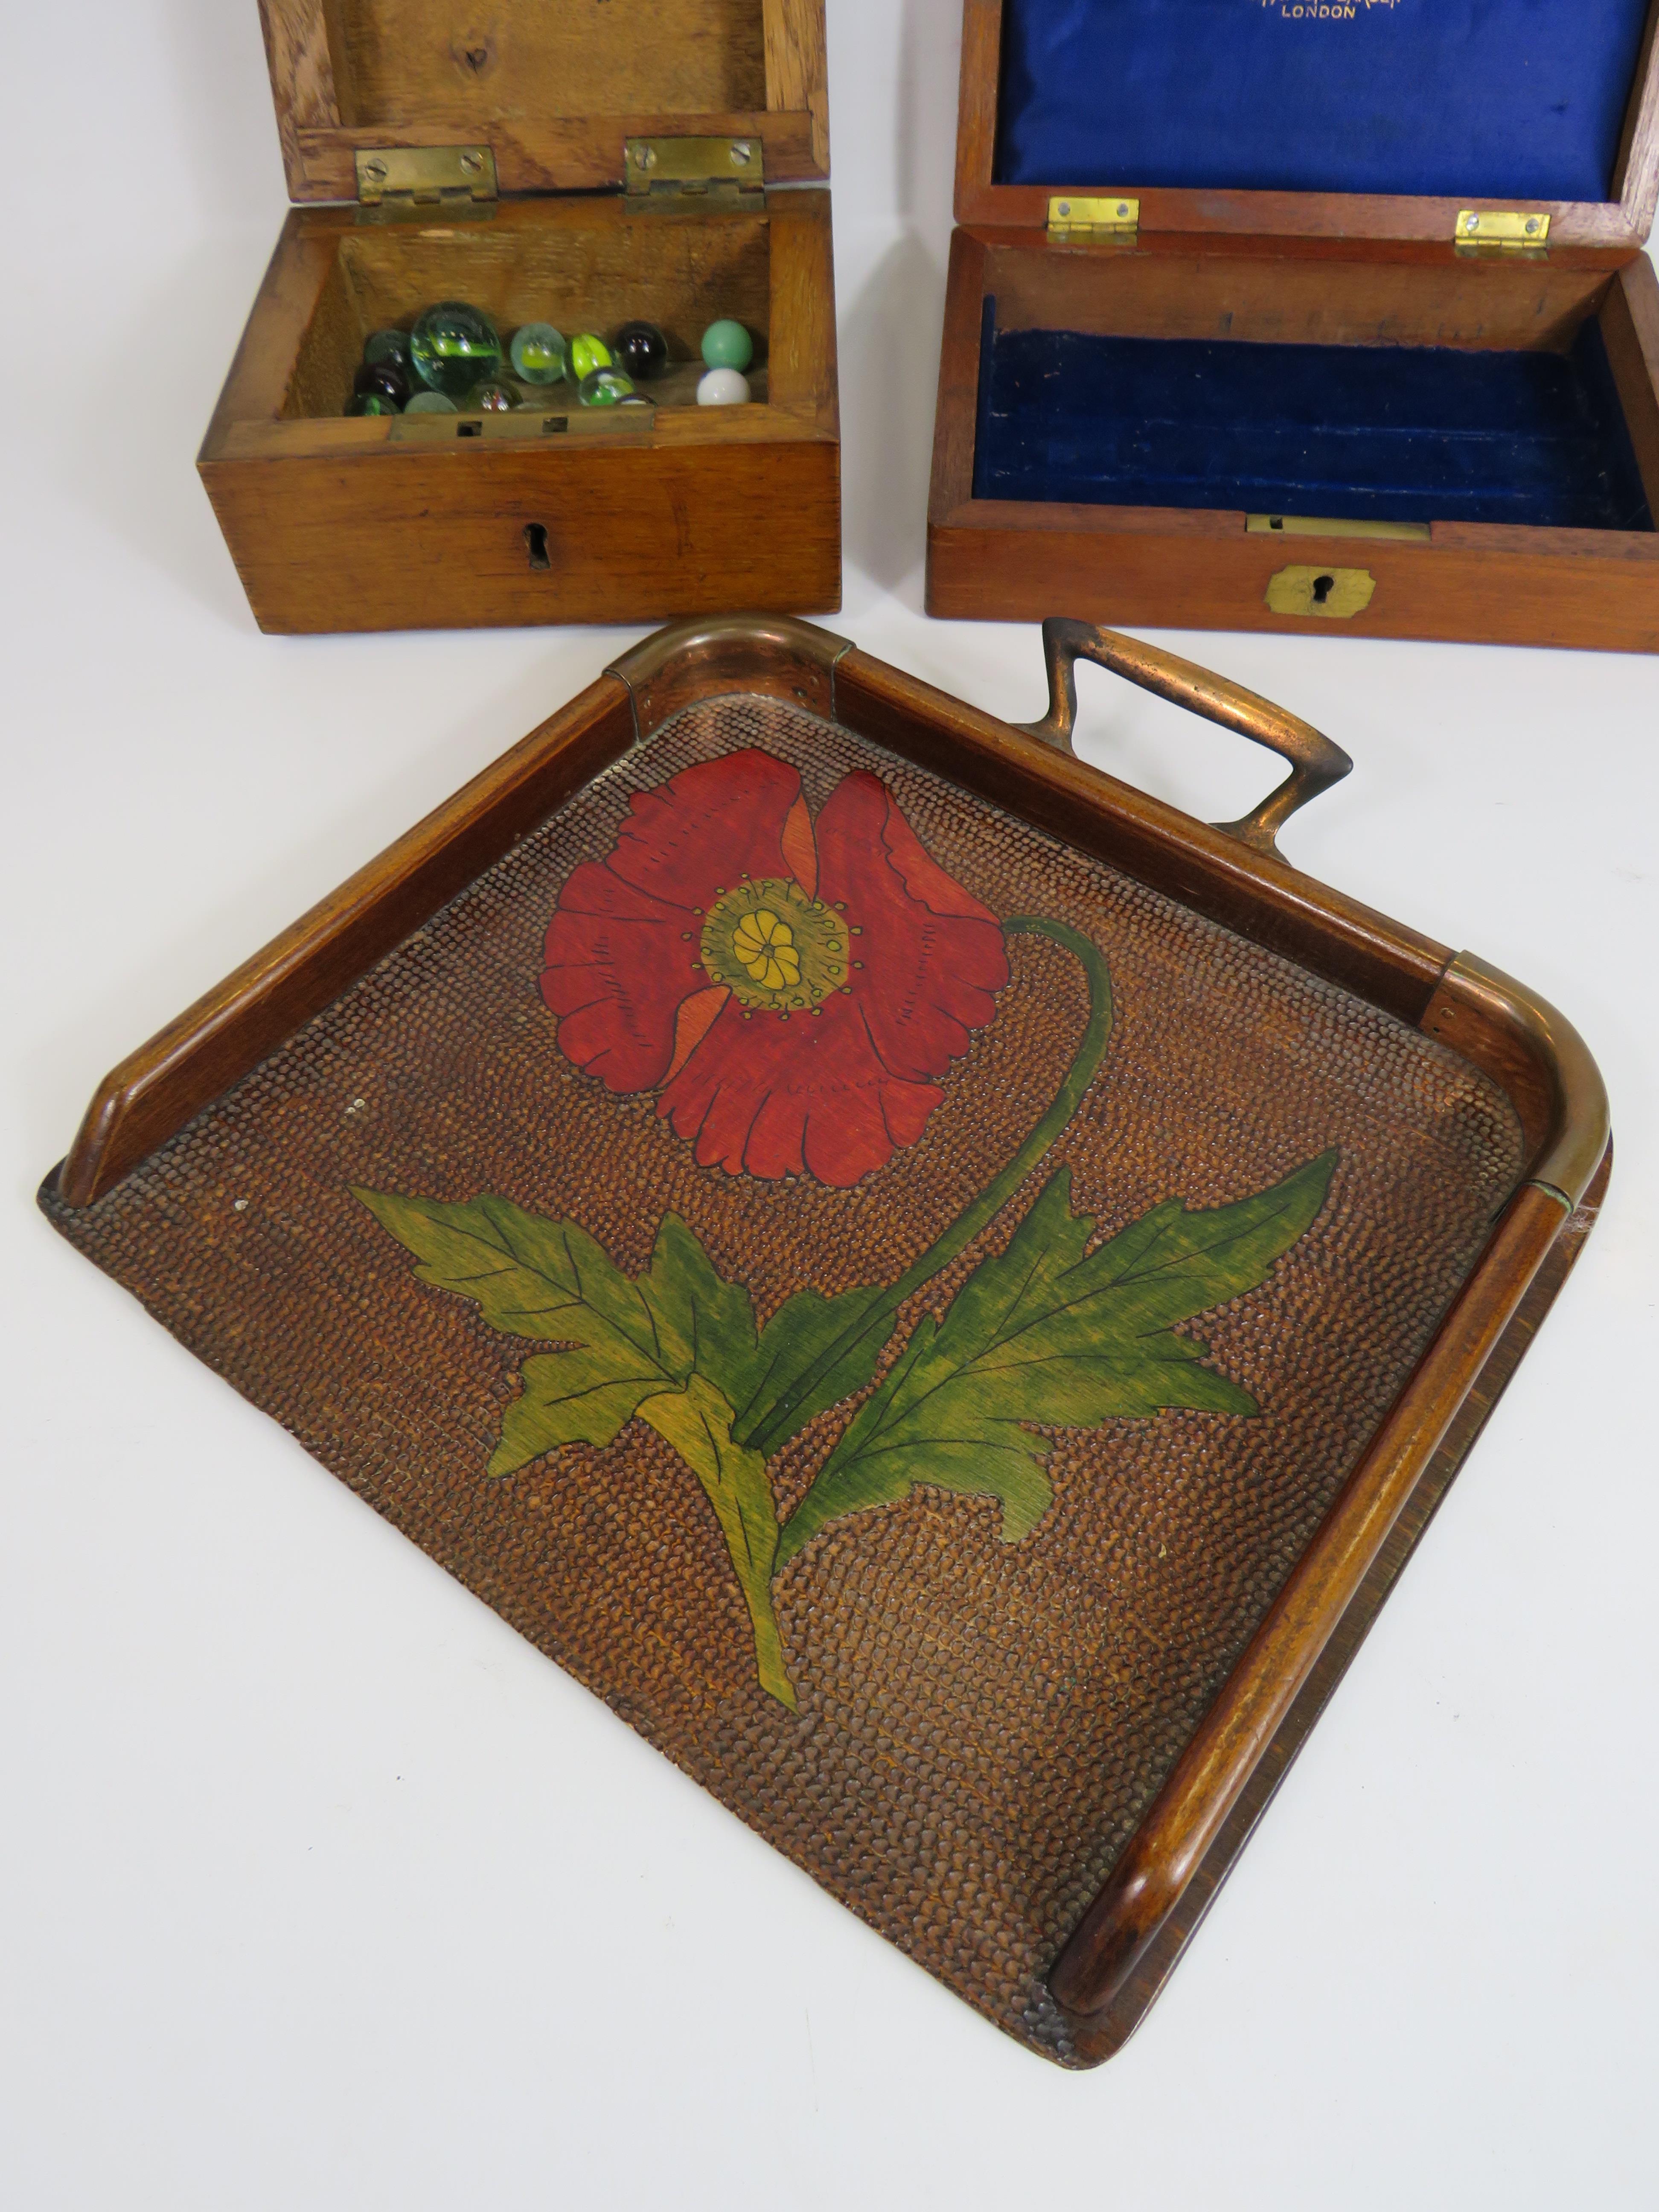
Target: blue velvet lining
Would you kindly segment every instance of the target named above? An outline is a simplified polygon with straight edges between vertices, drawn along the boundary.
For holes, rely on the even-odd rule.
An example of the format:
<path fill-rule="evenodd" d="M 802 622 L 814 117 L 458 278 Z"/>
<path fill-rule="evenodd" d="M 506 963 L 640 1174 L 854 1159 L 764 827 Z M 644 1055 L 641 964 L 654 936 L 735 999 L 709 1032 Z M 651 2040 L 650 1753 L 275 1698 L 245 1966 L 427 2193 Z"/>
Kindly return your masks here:
<path fill-rule="evenodd" d="M 997 180 L 1023 185 L 1210 187 L 1606 201 L 1645 25 L 1647 0 L 1006 0 Z"/>
<path fill-rule="evenodd" d="M 1587 321 L 1571 354 L 1394 347 L 1343 347 L 1130 338 L 1036 330 L 995 331 L 994 299 L 986 302 L 974 484 L 976 498 L 1253 511 L 1391 521 L 1464 521 L 1608 530 L 1650 530 L 1654 526 L 1599 329 Z"/>

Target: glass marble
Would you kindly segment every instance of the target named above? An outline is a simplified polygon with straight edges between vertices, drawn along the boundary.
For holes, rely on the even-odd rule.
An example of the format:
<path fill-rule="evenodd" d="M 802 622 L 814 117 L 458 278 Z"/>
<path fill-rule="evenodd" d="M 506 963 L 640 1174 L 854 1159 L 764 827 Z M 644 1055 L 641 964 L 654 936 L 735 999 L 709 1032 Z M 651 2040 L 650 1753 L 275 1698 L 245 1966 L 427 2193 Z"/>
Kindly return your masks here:
<path fill-rule="evenodd" d="M 513 410 L 518 404 L 518 396 L 505 386 L 492 380 L 487 380 L 477 385 L 464 400 L 464 412 L 505 412 Z"/>
<path fill-rule="evenodd" d="M 754 356 L 753 339 L 746 328 L 736 320 L 723 319 L 711 324 L 702 336 L 701 349 L 705 364 L 711 369 L 722 368 L 741 371 L 750 367 Z"/>
<path fill-rule="evenodd" d="M 612 366 L 612 356 L 610 349 L 601 338 L 591 333 L 580 333 L 571 339 L 569 348 L 570 374 L 579 383 L 595 370 Z"/>
<path fill-rule="evenodd" d="M 502 349 L 499 333 L 487 315 L 465 302 L 450 301 L 439 303 L 421 314 L 410 333 L 411 356 L 416 376 L 428 386 L 458 398 L 495 374 L 502 362 Z"/>
<path fill-rule="evenodd" d="M 396 416 L 402 411 L 398 404 L 380 392 L 371 391 L 367 392 L 354 392 L 349 400 L 344 411 L 349 416 Z"/>
<path fill-rule="evenodd" d="M 408 413 L 429 413 L 454 414 L 459 412 L 456 402 L 446 394 L 428 389 L 416 391 L 410 398 L 404 411 Z"/>
<path fill-rule="evenodd" d="M 410 397 L 410 383 L 403 369 L 394 362 L 385 361 L 378 362 L 365 362 L 356 374 L 353 388 L 355 393 L 361 396 L 375 391 L 393 401 L 400 410 L 405 406 Z"/>
<path fill-rule="evenodd" d="M 668 346 L 663 333 L 655 325 L 640 319 L 625 323 L 616 333 L 612 343 L 617 364 L 637 381 L 651 381 L 662 374 L 668 365 Z"/>
<path fill-rule="evenodd" d="M 567 345 L 563 336 L 551 325 L 533 322 L 521 325 L 514 334 L 508 351 L 514 374 L 526 383 L 538 386 L 552 385 L 565 378 L 567 365 Z"/>
<path fill-rule="evenodd" d="M 656 403 L 645 394 L 635 390 L 623 394 L 617 403 L 621 407 L 645 407 L 654 408 Z"/>
<path fill-rule="evenodd" d="M 372 364 L 386 362 L 394 362 L 412 382 L 414 377 L 410 333 L 398 328 L 387 328 L 374 332 L 366 341 L 363 352 L 363 363 Z"/>
<path fill-rule="evenodd" d="M 749 381 L 738 369 L 720 365 L 708 370 L 699 381 L 696 396 L 699 405 L 737 404 L 748 402 L 751 397 Z"/>
<path fill-rule="evenodd" d="M 579 399 L 584 406 L 613 406 L 632 395 L 634 388 L 629 377 L 614 367 L 605 365 L 593 368 L 582 380 L 578 388 Z"/>

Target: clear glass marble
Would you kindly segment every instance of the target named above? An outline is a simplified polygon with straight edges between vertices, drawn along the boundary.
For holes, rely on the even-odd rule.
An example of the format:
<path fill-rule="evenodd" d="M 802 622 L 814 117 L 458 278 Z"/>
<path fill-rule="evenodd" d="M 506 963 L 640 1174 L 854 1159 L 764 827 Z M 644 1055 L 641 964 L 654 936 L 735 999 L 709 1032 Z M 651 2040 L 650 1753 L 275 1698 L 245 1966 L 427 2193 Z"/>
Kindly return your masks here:
<path fill-rule="evenodd" d="M 518 395 L 504 385 L 493 380 L 487 380 L 477 385 L 466 397 L 462 404 L 462 411 L 490 413 L 512 411 L 519 403 Z"/>
<path fill-rule="evenodd" d="M 419 316 L 410 334 L 411 356 L 416 376 L 428 386 L 458 398 L 498 372 L 503 357 L 500 334 L 489 317 L 466 302 L 450 301 L 435 305 Z"/>
<path fill-rule="evenodd" d="M 609 365 L 595 368 L 583 378 L 578 390 L 579 399 L 584 406 L 611 406 L 633 395 L 634 388 L 630 379 L 620 370 Z"/>
<path fill-rule="evenodd" d="M 454 414 L 459 412 L 457 403 L 445 393 L 422 388 L 412 395 L 404 411 L 409 414 L 425 413 Z"/>
<path fill-rule="evenodd" d="M 548 386 L 560 381 L 566 376 L 568 348 L 564 337 L 552 325 L 534 322 L 521 325 L 514 335 L 508 352 L 514 374 L 528 385 Z"/>

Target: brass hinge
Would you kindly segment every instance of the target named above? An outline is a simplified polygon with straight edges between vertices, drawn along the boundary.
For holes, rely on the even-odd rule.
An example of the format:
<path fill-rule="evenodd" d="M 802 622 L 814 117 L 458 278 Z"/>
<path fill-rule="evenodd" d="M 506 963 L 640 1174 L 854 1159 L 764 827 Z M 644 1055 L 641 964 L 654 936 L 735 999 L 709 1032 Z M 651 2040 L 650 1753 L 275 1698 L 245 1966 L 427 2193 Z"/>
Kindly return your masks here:
<path fill-rule="evenodd" d="M 1139 231 L 1139 199 L 1117 195 L 1084 197 L 1065 195 L 1050 198 L 1048 209 L 1048 236 L 1055 240 L 1084 241 L 1095 238 L 1132 237 Z"/>
<path fill-rule="evenodd" d="M 1457 215 L 1455 240 L 1460 249 L 1478 251 L 1535 252 L 1547 247 L 1552 221 L 1547 213 L 1534 211 L 1464 210 Z"/>
<path fill-rule="evenodd" d="M 657 137 L 624 141 L 625 205 L 631 212 L 708 212 L 713 208 L 764 209 L 763 147 L 757 137 Z"/>
<path fill-rule="evenodd" d="M 455 145 L 424 148 L 360 149 L 355 155 L 359 201 L 362 205 L 434 205 L 495 200 L 499 188 L 494 153 L 487 147 Z"/>

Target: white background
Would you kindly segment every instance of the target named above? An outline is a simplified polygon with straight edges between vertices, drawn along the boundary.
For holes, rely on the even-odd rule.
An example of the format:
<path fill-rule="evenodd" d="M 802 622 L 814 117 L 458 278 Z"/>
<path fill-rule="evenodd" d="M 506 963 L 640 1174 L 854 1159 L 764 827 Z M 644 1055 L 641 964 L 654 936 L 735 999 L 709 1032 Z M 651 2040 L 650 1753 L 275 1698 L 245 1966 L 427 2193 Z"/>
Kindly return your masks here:
<path fill-rule="evenodd" d="M 1212 1918 L 1137 2039 L 1104 2070 L 1067 2077 L 1001 2037 L 775 1856 L 175 1346 L 32 1212 L 103 1069 L 594 676 L 632 633 L 553 630 L 294 641 L 257 635 L 191 462 L 286 203 L 253 0 L 90 0 L 71 10 L 4 2 L 3 438 L 3 1329 L 0 1331 L 0 2201 L 13 2208 L 720 2206 L 723 2212 L 1025 2202 L 1289 2208 L 1654 2204 L 1656 1359 L 1659 660 L 1322 639 L 1170 639 L 1334 732 L 1358 766 L 1286 841 L 1309 871 L 1524 978 L 1578 1022 L 1606 1072 L 1621 1144 L 1609 1209 L 1571 1286 Z M 955 135 L 957 0 L 830 0 L 848 574 L 841 629 L 878 653 L 1011 717 L 1042 708 L 1036 632 L 924 619 L 921 557 Z M 1081 683 L 1087 750 L 1207 819 L 1236 816 L 1265 788 L 1261 756 L 1090 671 Z"/>

